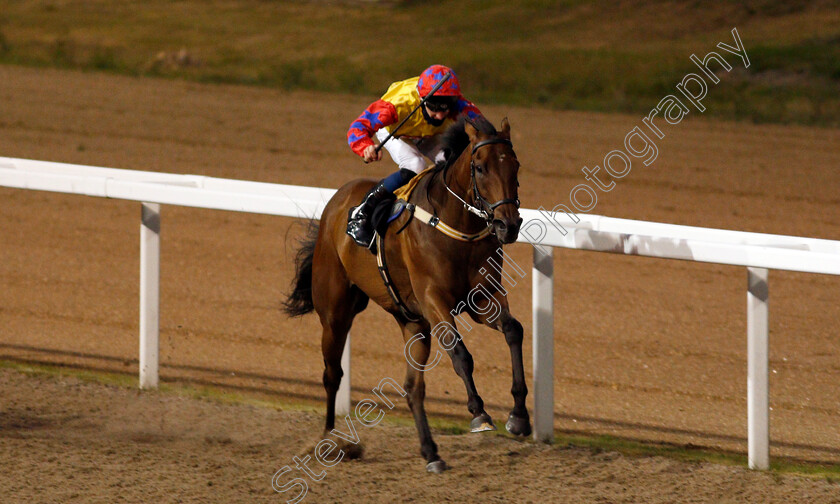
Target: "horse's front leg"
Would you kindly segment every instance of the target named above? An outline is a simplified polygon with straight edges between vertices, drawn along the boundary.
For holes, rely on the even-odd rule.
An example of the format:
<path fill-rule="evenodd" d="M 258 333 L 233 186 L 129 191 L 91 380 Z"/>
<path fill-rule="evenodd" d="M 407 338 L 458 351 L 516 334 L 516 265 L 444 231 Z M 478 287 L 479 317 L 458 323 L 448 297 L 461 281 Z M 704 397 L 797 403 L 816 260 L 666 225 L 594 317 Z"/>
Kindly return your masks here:
<path fill-rule="evenodd" d="M 510 314 L 506 296 L 499 292 L 494 292 L 492 298 L 477 304 L 472 314 L 476 320 L 503 333 L 510 350 L 512 369 L 512 386 L 511 391 L 514 401 L 514 406 L 510 413 L 505 426 L 509 433 L 516 435 L 527 436 L 532 432 L 529 416 L 526 405 L 526 399 L 528 391 L 525 379 L 522 346 L 524 332 L 521 323 Z"/>
<path fill-rule="evenodd" d="M 473 417 L 470 424 L 470 432 L 477 432 L 488 431 L 496 429 L 490 416 L 485 412 L 483 400 L 478 393 L 473 379 L 474 363 L 473 359 L 456 328 L 454 318 L 450 310 L 454 302 L 443 295 L 432 295 L 425 305 L 424 315 L 430 322 L 432 336 L 438 339 L 441 346 L 448 354 L 456 373 L 464 382 L 468 396 L 467 407 Z"/>
<path fill-rule="evenodd" d="M 525 379 L 522 348 L 523 336 L 523 328 L 520 322 L 505 310 L 500 317 L 502 319 L 500 324 L 510 351 L 512 367 L 512 386 L 511 391 L 514 401 L 514 406 L 509 415 L 506 425 L 508 432 L 515 435 L 528 436 L 532 431 L 528 412 L 525 403 L 528 390 Z"/>

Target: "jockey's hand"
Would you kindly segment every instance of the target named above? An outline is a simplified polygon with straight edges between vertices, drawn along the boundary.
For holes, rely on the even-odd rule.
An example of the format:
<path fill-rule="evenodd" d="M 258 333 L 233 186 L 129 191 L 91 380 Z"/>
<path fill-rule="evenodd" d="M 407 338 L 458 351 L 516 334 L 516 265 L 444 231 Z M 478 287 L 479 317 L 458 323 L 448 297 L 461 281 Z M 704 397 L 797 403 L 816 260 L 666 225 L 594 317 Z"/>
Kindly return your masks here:
<path fill-rule="evenodd" d="M 364 162 L 367 163 L 374 161 L 380 161 L 382 158 L 382 152 L 376 150 L 376 146 L 371 145 L 364 149 Z"/>

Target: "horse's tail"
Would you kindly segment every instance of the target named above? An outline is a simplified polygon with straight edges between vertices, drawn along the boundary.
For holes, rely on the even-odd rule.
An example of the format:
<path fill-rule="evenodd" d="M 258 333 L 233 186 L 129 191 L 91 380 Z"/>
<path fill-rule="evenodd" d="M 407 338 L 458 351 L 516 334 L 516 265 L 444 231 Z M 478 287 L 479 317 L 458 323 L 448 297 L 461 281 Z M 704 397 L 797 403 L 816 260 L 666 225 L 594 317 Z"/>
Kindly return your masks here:
<path fill-rule="evenodd" d="M 293 290 L 283 303 L 285 313 L 293 317 L 301 316 L 314 311 L 314 306 L 312 295 L 312 269 L 314 252 L 318 235 L 319 226 L 318 221 L 312 220 L 305 236 L 300 242 L 300 247 L 296 255 L 296 273 L 293 282 Z"/>

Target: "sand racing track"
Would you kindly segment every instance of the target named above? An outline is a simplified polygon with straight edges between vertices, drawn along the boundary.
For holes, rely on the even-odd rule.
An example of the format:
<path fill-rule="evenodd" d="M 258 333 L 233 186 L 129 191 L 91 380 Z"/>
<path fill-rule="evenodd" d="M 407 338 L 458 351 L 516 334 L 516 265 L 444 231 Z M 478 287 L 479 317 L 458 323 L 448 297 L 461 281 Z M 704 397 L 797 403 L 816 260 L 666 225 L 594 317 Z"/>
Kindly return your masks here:
<path fill-rule="evenodd" d="M 215 385 L 251 398 L 277 399 L 309 410 L 222 403 L 84 382 L 74 378 L 0 371 L 0 486 L 6 502 L 284 502 L 271 488 L 271 475 L 319 439 L 323 396 L 319 327 L 315 316 L 290 321 L 278 309 L 290 282 L 296 241 L 305 227 L 291 219 L 164 206 L 162 212 L 161 376 L 164 384 Z M 555 251 L 556 429 L 565 431 L 746 452 L 746 272 L 743 268 L 559 250 Z M 390 162 L 366 166 L 345 146 L 346 129 L 368 99 L 0 66 L 0 156 L 336 188 L 353 177 L 386 175 Z M 439 478 L 424 474 L 413 427 L 405 422 L 388 422 L 359 432 L 368 450 L 364 459 L 330 468 L 322 481 L 311 483 L 306 502 L 462 502 L 473 496 L 492 502 L 840 502 L 840 485 L 829 481 L 755 473 L 742 468 L 538 445 L 498 436 L 437 434 L 442 455 L 454 468 Z M 137 376 L 139 207 L 138 203 L 0 188 L 0 357 L 9 362 L 44 363 Z M 636 167 L 599 199 L 595 214 L 644 220 L 840 240 L 840 134 L 836 130 L 729 123 L 694 118 L 667 129 L 654 165 Z M 840 463 L 840 316 L 837 277 L 770 271 L 771 456 Z M 642 118 L 638 116 L 576 113 L 496 106 L 483 108 L 494 124 L 509 116 L 520 162 L 523 207 L 567 203 L 569 190 L 585 180 L 580 168 L 598 164 Z M 385 376 L 402 382 L 405 366 L 399 329 L 375 306 L 359 316 L 353 330 L 353 396 L 359 401 Z M 502 335 L 478 328 L 464 337 L 476 361 L 476 383 L 499 425 L 511 406 L 509 356 Z M 462 424 L 468 421 L 463 387 L 449 365 L 440 365 L 426 376 L 429 415 Z M 530 333 L 530 281 L 524 281 L 509 293 L 513 310 Z M 530 271 L 530 247 L 521 243 L 510 247 L 511 256 Z M 406 419 L 409 410 L 402 402 L 387 416 Z"/>

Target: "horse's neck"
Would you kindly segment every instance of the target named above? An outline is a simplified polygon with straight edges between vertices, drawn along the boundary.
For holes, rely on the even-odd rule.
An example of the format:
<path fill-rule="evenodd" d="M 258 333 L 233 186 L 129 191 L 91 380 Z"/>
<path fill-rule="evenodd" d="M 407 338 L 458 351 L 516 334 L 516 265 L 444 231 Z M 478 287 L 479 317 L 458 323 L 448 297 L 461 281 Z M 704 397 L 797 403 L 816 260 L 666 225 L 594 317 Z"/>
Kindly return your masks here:
<path fill-rule="evenodd" d="M 434 177 L 430 177 L 422 193 L 428 194 L 428 199 L 432 204 L 434 213 L 444 222 L 450 226 L 466 233 L 473 233 L 481 231 L 486 225 L 484 221 L 466 210 L 461 202 L 447 190 L 446 185 L 456 194 L 465 201 L 472 204 L 472 195 L 470 191 L 471 180 L 470 173 L 470 157 L 467 149 L 448 170 Z M 422 198 L 426 201 L 426 195 Z"/>

